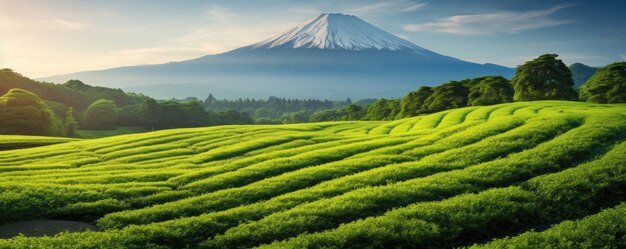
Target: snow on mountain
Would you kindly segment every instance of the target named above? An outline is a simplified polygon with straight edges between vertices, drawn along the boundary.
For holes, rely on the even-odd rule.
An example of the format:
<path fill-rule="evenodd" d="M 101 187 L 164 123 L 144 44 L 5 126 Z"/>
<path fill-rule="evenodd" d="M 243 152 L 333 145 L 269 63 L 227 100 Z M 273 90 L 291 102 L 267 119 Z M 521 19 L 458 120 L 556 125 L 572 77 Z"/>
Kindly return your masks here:
<path fill-rule="evenodd" d="M 407 41 L 391 34 L 368 23 L 353 15 L 337 14 L 321 14 L 321 15 L 279 35 L 264 41 L 251 45 L 252 48 L 273 48 L 278 47 L 305 48 L 332 49 L 359 50 L 371 49 L 384 50 L 405 50 L 426 51 L 426 50 Z"/>

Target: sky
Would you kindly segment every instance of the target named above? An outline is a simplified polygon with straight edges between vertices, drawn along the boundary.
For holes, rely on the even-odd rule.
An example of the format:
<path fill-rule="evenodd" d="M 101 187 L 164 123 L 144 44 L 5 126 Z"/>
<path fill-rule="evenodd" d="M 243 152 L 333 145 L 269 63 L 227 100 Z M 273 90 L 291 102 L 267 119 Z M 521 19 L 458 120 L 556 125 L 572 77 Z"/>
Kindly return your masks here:
<path fill-rule="evenodd" d="M 380 1 L 326 0 L 308 1 L 262 0 L 250 1 L 232 0 L 226 1 L 104 0 L 100 1 L 68 0 L 0 0 L 0 68 L 10 68 L 32 78 L 122 66 L 161 63 L 184 60 L 224 52 L 269 38 L 323 13 L 336 13 L 353 14 L 376 26 L 425 48 L 446 55 L 473 62 L 497 64 L 514 67 L 545 53 L 556 53 L 568 64 L 579 62 L 594 66 L 602 66 L 612 62 L 626 60 L 626 1 L 610 0 L 537 1 L 435 0 L 398 0 Z"/>

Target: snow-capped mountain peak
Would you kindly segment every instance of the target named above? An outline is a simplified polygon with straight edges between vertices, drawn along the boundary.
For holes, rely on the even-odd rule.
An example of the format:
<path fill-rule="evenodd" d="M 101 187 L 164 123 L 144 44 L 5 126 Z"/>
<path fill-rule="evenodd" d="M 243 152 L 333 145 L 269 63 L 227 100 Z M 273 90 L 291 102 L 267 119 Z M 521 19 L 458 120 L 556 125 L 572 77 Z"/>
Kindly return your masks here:
<path fill-rule="evenodd" d="M 353 15 L 337 14 L 326 13 L 321 15 L 279 35 L 264 41 L 251 45 L 250 48 L 264 48 L 266 49 L 279 47 L 300 48 L 336 49 L 353 50 L 364 50 L 368 49 L 387 50 L 413 50 L 426 52 L 426 50 L 405 40 L 391 34 L 368 23 Z"/>

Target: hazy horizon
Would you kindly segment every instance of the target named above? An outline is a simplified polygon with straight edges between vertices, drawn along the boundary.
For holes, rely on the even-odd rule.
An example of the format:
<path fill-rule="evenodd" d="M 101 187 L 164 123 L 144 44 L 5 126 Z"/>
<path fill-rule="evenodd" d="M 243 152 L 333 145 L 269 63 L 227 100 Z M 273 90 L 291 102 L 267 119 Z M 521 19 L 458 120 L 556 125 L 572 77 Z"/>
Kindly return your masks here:
<path fill-rule="evenodd" d="M 352 14 L 410 42 L 439 53 L 474 62 L 491 63 L 513 67 L 544 53 L 557 53 L 568 65 L 578 61 L 595 67 L 626 59 L 626 32 L 619 26 L 626 22 L 624 15 L 620 13 L 625 4 L 608 1 L 497 1 L 474 1 L 470 3 L 459 1 L 420 1 L 398 0 L 381 2 L 375 1 L 340 1 L 331 3 L 322 1 L 259 1 L 252 3 L 244 1 L 189 1 L 183 4 L 165 1 L 120 1 L 90 2 L 66 0 L 52 2 L 44 1 L 14 1 L 0 0 L 0 68 L 9 68 L 33 78 L 114 67 L 145 64 L 156 64 L 195 58 L 205 55 L 221 53 L 269 38 L 322 13 L 341 13 Z"/>

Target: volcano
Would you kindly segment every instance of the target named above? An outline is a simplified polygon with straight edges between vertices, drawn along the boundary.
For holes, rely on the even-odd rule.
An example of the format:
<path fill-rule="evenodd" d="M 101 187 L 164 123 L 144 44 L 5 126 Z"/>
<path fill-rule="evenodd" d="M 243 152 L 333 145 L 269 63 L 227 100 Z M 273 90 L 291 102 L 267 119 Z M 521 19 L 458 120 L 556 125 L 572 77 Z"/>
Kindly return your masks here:
<path fill-rule="evenodd" d="M 163 64 L 122 67 L 47 77 L 41 80 L 61 83 L 71 79 L 79 79 L 89 84 L 120 88 L 128 91 L 139 92 L 159 98 L 205 97 L 210 93 L 221 98 L 264 98 L 270 96 L 297 98 L 325 98 L 329 99 L 399 97 L 424 85 L 437 85 L 448 81 L 488 75 L 499 75 L 509 78 L 513 75 L 514 69 L 492 64 L 481 64 L 465 61 L 431 51 L 389 33 L 368 23 L 353 15 L 337 14 L 323 14 L 272 38 L 227 52 L 184 61 Z"/>

